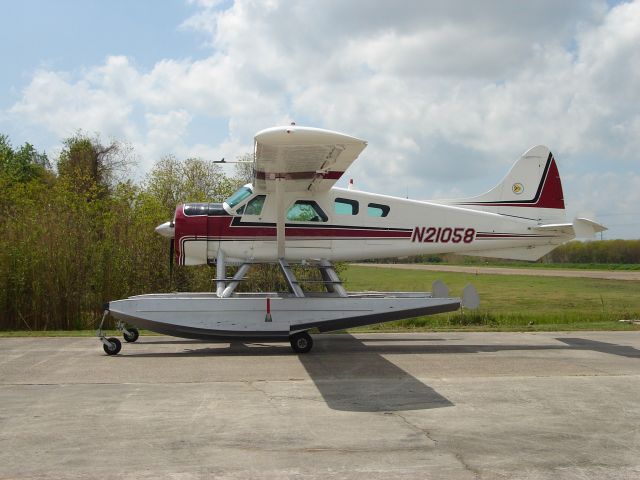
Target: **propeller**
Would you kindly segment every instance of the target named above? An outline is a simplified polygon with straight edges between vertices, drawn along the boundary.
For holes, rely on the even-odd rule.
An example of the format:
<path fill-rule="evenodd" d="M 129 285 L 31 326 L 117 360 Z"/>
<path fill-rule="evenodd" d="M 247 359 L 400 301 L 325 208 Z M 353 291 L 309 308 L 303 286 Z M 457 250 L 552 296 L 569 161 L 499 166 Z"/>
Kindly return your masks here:
<path fill-rule="evenodd" d="M 173 275 L 174 253 L 174 239 L 172 238 L 170 239 L 169 240 L 169 280 L 170 284 L 169 285 L 170 289 L 172 288 L 173 284 Z"/>
<path fill-rule="evenodd" d="M 157 233 L 169 239 L 169 277 L 170 283 L 169 288 L 171 289 L 173 285 L 173 268 L 175 248 L 175 221 L 169 221 L 171 222 L 166 222 L 156 227 L 155 230 Z"/>

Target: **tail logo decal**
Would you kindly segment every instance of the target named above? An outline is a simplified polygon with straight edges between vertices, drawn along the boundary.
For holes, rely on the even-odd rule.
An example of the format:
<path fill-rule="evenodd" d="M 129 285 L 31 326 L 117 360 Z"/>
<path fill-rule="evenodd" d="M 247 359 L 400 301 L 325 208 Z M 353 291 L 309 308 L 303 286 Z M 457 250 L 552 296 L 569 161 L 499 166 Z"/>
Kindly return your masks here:
<path fill-rule="evenodd" d="M 523 187 L 522 183 L 514 183 L 512 187 L 512 190 L 514 194 L 518 195 L 522 194 L 524 190 L 524 185 Z"/>

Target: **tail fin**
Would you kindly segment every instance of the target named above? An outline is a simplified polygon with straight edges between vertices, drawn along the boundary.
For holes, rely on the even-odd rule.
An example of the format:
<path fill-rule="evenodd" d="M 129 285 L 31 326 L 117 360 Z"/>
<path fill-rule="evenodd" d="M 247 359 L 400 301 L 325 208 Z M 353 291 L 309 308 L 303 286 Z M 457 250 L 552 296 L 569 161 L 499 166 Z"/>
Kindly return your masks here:
<path fill-rule="evenodd" d="M 565 207 L 562 186 L 557 166 L 553 155 L 547 147 L 539 145 L 528 150 L 518 159 L 501 183 L 485 194 L 475 197 L 450 201 L 451 204 L 473 209 L 532 219 L 545 222 L 563 220 Z"/>

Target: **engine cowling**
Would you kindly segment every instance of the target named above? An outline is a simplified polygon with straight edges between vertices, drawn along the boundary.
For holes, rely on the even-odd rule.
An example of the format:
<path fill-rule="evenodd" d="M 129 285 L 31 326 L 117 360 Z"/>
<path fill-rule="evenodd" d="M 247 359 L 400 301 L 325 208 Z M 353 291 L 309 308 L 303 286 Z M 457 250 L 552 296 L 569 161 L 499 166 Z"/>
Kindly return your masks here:
<path fill-rule="evenodd" d="M 175 260 L 178 265 L 192 265 L 207 264 L 209 259 L 209 242 L 214 242 L 218 239 L 220 234 L 217 219 L 229 216 L 221 203 L 186 203 L 179 205 L 176 209 L 174 223 Z"/>

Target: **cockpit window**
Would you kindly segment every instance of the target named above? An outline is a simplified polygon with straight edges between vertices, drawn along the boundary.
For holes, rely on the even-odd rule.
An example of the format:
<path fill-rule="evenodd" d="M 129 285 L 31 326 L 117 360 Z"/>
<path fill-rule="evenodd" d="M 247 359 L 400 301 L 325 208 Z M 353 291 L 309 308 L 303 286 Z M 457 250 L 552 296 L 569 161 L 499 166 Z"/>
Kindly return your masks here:
<path fill-rule="evenodd" d="M 266 197 L 265 195 L 258 195 L 251 200 L 244 206 L 237 212 L 246 215 L 260 215 L 265 201 Z"/>
<path fill-rule="evenodd" d="M 244 185 L 228 198 L 225 201 L 230 208 L 233 208 L 245 199 L 252 194 L 252 190 Z"/>
<path fill-rule="evenodd" d="M 321 222 L 325 222 L 329 219 L 326 215 L 315 201 L 303 200 L 299 200 L 287 211 L 286 219 L 292 221 Z"/>

